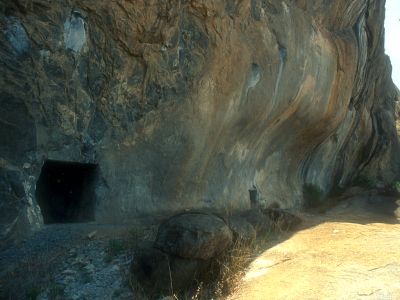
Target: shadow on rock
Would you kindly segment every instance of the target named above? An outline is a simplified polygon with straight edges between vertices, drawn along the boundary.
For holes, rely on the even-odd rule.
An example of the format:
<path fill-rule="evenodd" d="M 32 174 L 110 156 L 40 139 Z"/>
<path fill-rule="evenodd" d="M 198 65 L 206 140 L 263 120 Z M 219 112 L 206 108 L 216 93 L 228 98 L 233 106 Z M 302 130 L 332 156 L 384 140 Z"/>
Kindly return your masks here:
<path fill-rule="evenodd" d="M 250 246 L 256 240 L 256 236 L 278 230 L 291 230 L 301 223 L 300 218 L 288 212 L 278 209 L 253 209 L 230 216 L 220 216 L 214 213 L 194 212 L 188 212 L 175 215 L 160 224 L 155 242 L 141 245 L 136 251 L 130 268 L 132 280 L 138 283 L 145 292 L 146 296 L 152 299 L 161 296 L 186 294 L 196 290 L 200 284 L 215 286 L 222 277 L 226 277 L 225 273 L 232 261 L 228 256 L 232 256 L 233 252 L 240 254 L 240 250 Z M 243 262 L 251 262 L 248 254 L 244 261 L 241 257 Z"/>

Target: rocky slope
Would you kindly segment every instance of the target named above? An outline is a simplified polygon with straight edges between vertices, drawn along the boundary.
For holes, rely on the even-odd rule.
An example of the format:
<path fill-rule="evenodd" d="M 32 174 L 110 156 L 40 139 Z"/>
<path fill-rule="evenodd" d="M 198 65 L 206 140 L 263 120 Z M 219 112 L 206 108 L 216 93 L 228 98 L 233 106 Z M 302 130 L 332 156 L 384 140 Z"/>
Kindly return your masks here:
<path fill-rule="evenodd" d="M 266 203 L 277 203 L 282 207 L 299 207 L 303 202 L 303 185 L 312 185 L 323 195 L 348 185 L 360 174 L 376 185 L 391 184 L 398 175 L 398 143 L 395 128 L 394 106 L 398 96 L 390 77 L 390 61 L 384 54 L 383 39 L 384 0 L 331 1 L 277 0 L 134 0 L 84 0 L 5 0 L 0 3 L 0 217 L 2 240 L 41 226 L 43 220 L 35 194 L 35 187 L 44 162 L 49 159 L 97 164 L 95 219 L 100 222 L 125 221 L 138 214 L 192 207 L 223 207 L 231 209 L 249 206 L 248 189 L 255 186 Z"/>

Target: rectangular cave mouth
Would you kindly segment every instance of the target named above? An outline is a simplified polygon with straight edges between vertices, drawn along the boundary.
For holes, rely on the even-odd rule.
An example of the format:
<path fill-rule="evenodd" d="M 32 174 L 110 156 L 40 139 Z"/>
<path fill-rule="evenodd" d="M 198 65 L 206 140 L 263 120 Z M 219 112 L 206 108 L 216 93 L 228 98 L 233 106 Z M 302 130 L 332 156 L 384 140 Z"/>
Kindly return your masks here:
<path fill-rule="evenodd" d="M 95 185 L 97 176 L 98 164 L 93 164 L 51 160 L 46 160 L 43 166 L 38 180 L 36 186 L 36 198 L 40 208 L 43 218 L 45 224 L 60 223 L 74 223 L 95 221 L 95 216 L 94 212 L 95 206 Z"/>

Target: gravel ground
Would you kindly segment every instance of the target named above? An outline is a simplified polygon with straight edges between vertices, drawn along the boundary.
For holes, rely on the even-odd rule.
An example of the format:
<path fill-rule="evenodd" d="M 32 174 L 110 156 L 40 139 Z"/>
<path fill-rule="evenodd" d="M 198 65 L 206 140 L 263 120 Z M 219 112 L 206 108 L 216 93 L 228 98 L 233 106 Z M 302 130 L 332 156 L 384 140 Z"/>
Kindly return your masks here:
<path fill-rule="evenodd" d="M 132 232 L 139 232 L 143 234 L 142 226 L 138 225 L 105 225 L 90 223 L 76 224 L 57 224 L 47 225 L 42 229 L 23 241 L 7 249 L 0 252 L 0 299 L 68 299 L 134 299 L 128 283 L 128 273 L 133 251 L 128 239 L 132 237 Z"/>
<path fill-rule="evenodd" d="M 129 288 L 128 280 L 128 271 L 132 256 L 121 250 L 119 253 L 115 253 L 111 258 L 107 252 L 108 246 L 107 242 L 100 240 L 88 241 L 85 245 L 81 245 L 70 249 L 61 269 L 54 275 L 54 285 L 50 286 L 38 296 L 38 300 L 44 300 L 51 299 L 59 293 L 61 299 L 134 299 L 133 295 Z"/>
<path fill-rule="evenodd" d="M 49 251 L 58 252 L 67 249 L 73 243 L 81 239 L 84 235 L 89 233 L 99 226 L 94 224 L 54 224 L 50 225 L 45 225 L 43 229 L 36 232 L 30 237 L 15 245 L 11 246 L 11 247 L 0 252 L 0 277 L 9 269 L 13 267 L 17 263 L 28 258 L 37 256 L 43 253 L 43 251 Z"/>

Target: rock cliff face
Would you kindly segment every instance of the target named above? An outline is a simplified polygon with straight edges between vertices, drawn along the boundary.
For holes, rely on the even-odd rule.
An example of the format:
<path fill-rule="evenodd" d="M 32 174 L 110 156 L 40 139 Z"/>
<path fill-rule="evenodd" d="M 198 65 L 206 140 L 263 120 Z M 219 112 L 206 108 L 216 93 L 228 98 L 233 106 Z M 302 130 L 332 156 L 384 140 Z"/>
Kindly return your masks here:
<path fill-rule="evenodd" d="M 384 0 L 330 1 L 278 0 L 86 0 L 4 0 L 0 5 L 0 219 L 3 239 L 40 226 L 43 222 L 35 189 L 45 160 L 69 161 L 97 164 L 95 218 L 98 222 L 125 221 L 137 214 L 204 206 L 236 208 L 249 206 L 249 188 L 255 186 L 266 203 L 279 203 L 281 207 L 298 207 L 303 204 L 303 185 L 314 185 L 324 195 L 337 188 L 348 186 L 359 174 L 380 185 L 390 184 L 399 172 L 394 106 L 399 96 L 390 78 L 390 61 L 384 54 L 383 41 Z"/>

